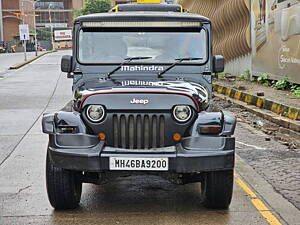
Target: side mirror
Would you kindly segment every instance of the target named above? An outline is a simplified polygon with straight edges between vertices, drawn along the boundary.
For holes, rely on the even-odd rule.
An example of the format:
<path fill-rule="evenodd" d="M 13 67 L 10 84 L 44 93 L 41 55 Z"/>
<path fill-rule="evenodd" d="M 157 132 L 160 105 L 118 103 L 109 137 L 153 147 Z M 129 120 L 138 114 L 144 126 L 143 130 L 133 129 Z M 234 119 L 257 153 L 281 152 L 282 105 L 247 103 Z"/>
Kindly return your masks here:
<path fill-rule="evenodd" d="M 224 71 L 224 67 L 225 63 L 224 58 L 222 55 L 217 55 L 213 57 L 213 70 L 212 72 L 216 73 L 220 73 Z"/>
<path fill-rule="evenodd" d="M 72 63 L 73 57 L 69 55 L 64 55 L 63 57 L 62 55 L 61 64 L 61 70 L 62 72 L 71 73 L 73 68 L 71 67 L 73 67 Z"/>

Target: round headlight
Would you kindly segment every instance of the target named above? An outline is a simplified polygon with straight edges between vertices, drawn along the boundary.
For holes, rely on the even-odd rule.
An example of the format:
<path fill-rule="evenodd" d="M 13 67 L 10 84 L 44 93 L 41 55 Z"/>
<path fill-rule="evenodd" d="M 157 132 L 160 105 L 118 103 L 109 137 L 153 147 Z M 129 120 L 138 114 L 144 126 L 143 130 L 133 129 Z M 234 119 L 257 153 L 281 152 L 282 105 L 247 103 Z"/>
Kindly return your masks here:
<path fill-rule="evenodd" d="M 99 122 L 103 119 L 105 115 L 105 111 L 103 106 L 99 105 L 92 105 L 88 106 L 88 107 L 86 111 L 86 114 L 89 120 L 93 122 Z"/>
<path fill-rule="evenodd" d="M 173 111 L 173 115 L 176 120 L 180 122 L 184 122 L 188 121 L 191 117 L 192 115 L 192 111 L 190 107 L 191 106 L 179 105 L 175 107 Z"/>

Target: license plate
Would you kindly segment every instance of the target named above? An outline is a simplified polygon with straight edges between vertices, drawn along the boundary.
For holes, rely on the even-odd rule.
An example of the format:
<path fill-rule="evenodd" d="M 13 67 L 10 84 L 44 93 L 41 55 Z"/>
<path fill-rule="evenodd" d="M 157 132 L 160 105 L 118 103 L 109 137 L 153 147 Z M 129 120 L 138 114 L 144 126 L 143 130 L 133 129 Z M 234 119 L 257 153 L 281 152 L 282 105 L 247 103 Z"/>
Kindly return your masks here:
<path fill-rule="evenodd" d="M 169 167 L 169 162 L 168 158 L 135 158 L 115 157 L 111 157 L 110 156 L 109 161 L 110 170 L 128 170 L 149 171 L 168 171 Z"/>

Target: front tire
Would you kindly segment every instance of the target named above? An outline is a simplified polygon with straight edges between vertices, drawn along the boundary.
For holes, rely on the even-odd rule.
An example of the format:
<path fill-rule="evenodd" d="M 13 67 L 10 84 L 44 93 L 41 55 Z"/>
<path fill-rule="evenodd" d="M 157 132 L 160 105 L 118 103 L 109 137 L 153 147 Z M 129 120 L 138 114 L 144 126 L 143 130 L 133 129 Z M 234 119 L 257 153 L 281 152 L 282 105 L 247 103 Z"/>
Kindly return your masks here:
<path fill-rule="evenodd" d="M 82 187 L 82 183 L 80 179 L 80 173 L 76 171 L 67 170 L 60 168 L 54 166 L 51 161 L 47 153 L 46 164 L 46 182 L 48 197 L 49 201 L 53 208 L 60 210 L 70 209 L 74 209 L 78 207 L 81 197 Z"/>
<path fill-rule="evenodd" d="M 233 190 L 233 181 L 234 179 L 233 170 L 229 170 L 227 171 L 221 171 L 207 172 L 204 177 L 203 181 L 201 183 L 201 190 L 202 200 L 205 207 L 215 209 L 228 209 L 229 206 L 231 202 Z"/>

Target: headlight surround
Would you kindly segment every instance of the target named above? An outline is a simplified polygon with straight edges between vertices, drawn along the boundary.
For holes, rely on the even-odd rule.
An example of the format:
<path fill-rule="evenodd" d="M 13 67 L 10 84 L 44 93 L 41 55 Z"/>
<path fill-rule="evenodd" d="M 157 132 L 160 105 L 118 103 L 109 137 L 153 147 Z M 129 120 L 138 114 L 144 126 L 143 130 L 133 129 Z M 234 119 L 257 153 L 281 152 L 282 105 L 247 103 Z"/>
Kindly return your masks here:
<path fill-rule="evenodd" d="M 192 114 L 192 110 L 190 106 L 184 105 L 178 105 L 174 107 L 173 111 L 173 115 L 175 119 L 179 122 L 183 123 L 188 121 L 191 118 Z"/>
<path fill-rule="evenodd" d="M 105 114 L 105 110 L 103 106 L 101 105 L 89 105 L 86 110 L 86 115 L 88 119 L 92 122 L 99 122 L 104 118 Z"/>

